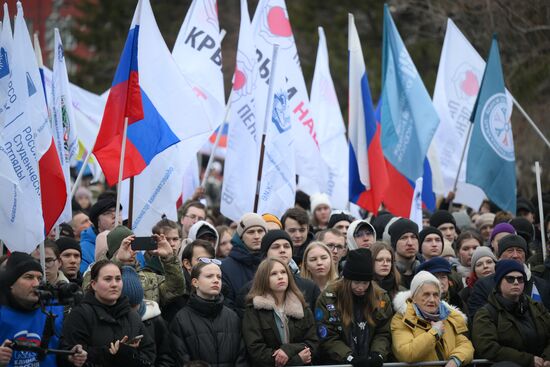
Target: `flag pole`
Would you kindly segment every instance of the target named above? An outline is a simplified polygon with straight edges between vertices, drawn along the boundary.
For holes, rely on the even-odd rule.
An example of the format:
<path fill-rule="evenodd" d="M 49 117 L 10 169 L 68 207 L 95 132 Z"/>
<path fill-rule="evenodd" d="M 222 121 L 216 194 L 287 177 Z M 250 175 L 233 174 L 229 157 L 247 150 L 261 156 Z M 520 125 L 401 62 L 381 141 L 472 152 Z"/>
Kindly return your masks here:
<path fill-rule="evenodd" d="M 547 256 L 545 231 L 544 224 L 543 202 L 542 200 L 541 177 L 541 173 L 540 166 L 538 160 L 535 163 L 535 171 L 536 177 L 537 191 L 539 215 L 539 221 L 541 236 L 542 253 L 543 257 L 543 263 Z"/>
<path fill-rule="evenodd" d="M 278 43 L 273 45 L 272 62 L 272 67 L 270 72 L 267 103 L 266 108 L 261 140 L 259 161 L 257 179 L 256 190 L 255 195 L 253 212 L 256 213 L 258 208 L 262 173 L 265 148 L 265 142 L 267 130 L 268 122 L 273 112 L 271 107 L 273 100 L 274 77 L 276 69 L 277 63 L 277 56 L 279 47 Z"/>
<path fill-rule="evenodd" d="M 467 146 L 470 139 L 471 133 L 473 126 L 473 122 L 470 122 L 464 146 L 462 152 L 456 177 L 453 186 L 453 192 L 456 192 L 460 173 L 463 162 L 464 159 Z M 449 206 L 453 203 L 452 202 L 448 204 L 450 205 Z"/>
<path fill-rule="evenodd" d="M 128 117 L 125 117 L 123 134 L 121 151 L 120 158 L 119 173 L 117 187 L 116 205 L 115 214 L 115 226 L 122 223 L 119 223 L 120 205 L 120 197 L 122 182 L 124 163 L 126 145 L 127 135 L 128 121 Z"/>
<path fill-rule="evenodd" d="M 81 180 L 83 176 L 85 170 L 87 166 L 93 150 L 95 146 L 97 139 L 97 134 L 96 137 L 92 146 L 90 150 L 87 152 L 81 168 L 75 181 L 74 182 L 71 192 L 71 201 L 74 196 L 79 186 Z"/>
<path fill-rule="evenodd" d="M 550 149 L 550 143 L 549 141 L 540 130 L 535 123 L 526 112 L 513 96 L 512 95 L 512 99 L 514 104 L 520 111 L 525 118 L 531 125 L 535 131 L 545 143 Z"/>
<path fill-rule="evenodd" d="M 224 125 L 226 124 L 229 117 L 230 110 L 231 106 L 231 97 L 233 92 L 231 92 L 228 103 L 227 103 L 225 111 L 225 115 L 222 124 L 219 125 L 218 132 L 213 146 L 211 152 L 203 177 L 200 187 L 204 188 L 206 183 L 206 179 L 210 172 L 212 164 L 215 158 L 215 153 L 219 144 L 223 129 Z"/>
<path fill-rule="evenodd" d="M 134 188 L 134 176 L 132 176 L 131 178 L 130 176 L 129 189 L 129 194 L 128 215 L 128 222 L 127 227 L 132 230 L 133 212 L 133 208 Z"/>

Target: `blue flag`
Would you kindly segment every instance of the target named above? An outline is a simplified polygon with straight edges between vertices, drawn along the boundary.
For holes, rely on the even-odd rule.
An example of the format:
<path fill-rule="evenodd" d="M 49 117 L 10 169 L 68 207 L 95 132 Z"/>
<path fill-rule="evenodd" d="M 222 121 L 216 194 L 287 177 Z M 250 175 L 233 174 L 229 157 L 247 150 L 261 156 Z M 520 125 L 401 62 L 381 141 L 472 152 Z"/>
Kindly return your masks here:
<path fill-rule="evenodd" d="M 478 96 L 472 114 L 473 129 L 469 147 L 467 164 L 466 181 L 479 187 L 484 191 L 488 198 L 502 209 L 514 213 L 516 212 L 516 190 L 515 157 L 512 130 L 510 119 L 511 112 L 508 107 L 497 39 L 494 36 Z"/>
<path fill-rule="evenodd" d="M 433 106 L 432 101 L 404 44 L 393 21 L 387 5 L 384 5 L 383 50 L 381 112 L 382 138 L 382 147 L 385 156 L 402 175 L 413 181 L 423 176 L 423 167 L 428 148 L 439 123 L 439 118 Z"/>

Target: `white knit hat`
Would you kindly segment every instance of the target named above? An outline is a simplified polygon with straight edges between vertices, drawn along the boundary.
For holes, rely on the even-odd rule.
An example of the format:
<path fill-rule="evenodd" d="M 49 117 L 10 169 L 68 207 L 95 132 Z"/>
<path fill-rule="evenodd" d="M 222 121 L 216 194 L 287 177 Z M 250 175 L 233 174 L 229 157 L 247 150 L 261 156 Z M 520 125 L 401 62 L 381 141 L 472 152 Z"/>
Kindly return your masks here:
<path fill-rule="evenodd" d="M 316 208 L 320 205 L 326 205 L 330 208 L 331 206 L 330 199 L 328 195 L 324 193 L 317 193 L 310 196 L 310 203 L 311 213 L 314 213 Z"/>
<path fill-rule="evenodd" d="M 411 296 L 414 296 L 417 291 L 425 284 L 430 283 L 437 285 L 438 289 L 440 289 L 440 283 L 439 281 L 434 275 L 427 271 L 419 271 L 414 277 L 411 282 L 410 288 Z"/>

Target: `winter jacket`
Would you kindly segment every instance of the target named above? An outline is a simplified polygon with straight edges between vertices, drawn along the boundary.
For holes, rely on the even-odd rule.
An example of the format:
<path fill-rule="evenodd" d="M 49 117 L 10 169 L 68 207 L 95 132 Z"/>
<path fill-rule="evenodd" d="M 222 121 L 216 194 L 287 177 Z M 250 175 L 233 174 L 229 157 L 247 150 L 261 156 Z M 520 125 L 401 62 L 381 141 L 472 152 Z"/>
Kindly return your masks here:
<path fill-rule="evenodd" d="M 260 253 L 251 253 L 236 232 L 231 241 L 233 246 L 227 258 L 221 263 L 222 277 L 222 292 L 224 296 L 225 305 L 235 310 L 235 300 L 238 292 L 245 284 L 253 279 L 258 266 L 262 259 Z"/>
<path fill-rule="evenodd" d="M 170 327 L 172 347 L 176 361 L 176 366 L 181 366 L 185 363 L 194 360 L 203 360 L 213 366 L 247 366 L 245 345 L 242 339 L 240 320 L 234 312 L 223 304 L 223 295 L 212 301 L 202 299 L 194 293 L 192 293 L 185 307 L 179 311 Z"/>
<path fill-rule="evenodd" d="M 155 345 L 153 340 L 149 335 L 137 312 L 131 310 L 127 297 L 123 296 L 118 299 L 115 305 L 109 306 L 98 301 L 92 292 L 87 292 L 82 302 L 74 308 L 65 318 L 61 340 L 61 346 L 68 348 L 80 343 L 88 353 L 86 366 L 102 366 L 147 367 L 151 366 L 155 360 Z M 126 335 L 130 341 L 138 335 L 143 335 L 138 347 L 134 348 L 122 343 L 119 350 L 114 356 L 108 351 L 111 343 L 121 339 Z"/>
<path fill-rule="evenodd" d="M 274 360 L 273 353 L 278 349 L 282 349 L 289 358 L 287 365 L 305 365 L 298 354 L 306 347 L 310 348 L 312 356 L 317 352 L 318 340 L 313 315 L 308 306 L 304 308 L 296 295 L 291 292 L 287 292 L 284 307 L 284 313 L 287 317 L 288 322 L 289 342 L 283 344 L 278 330 L 280 326 L 275 319 L 275 300 L 271 295 L 257 296 L 246 307 L 243 320 L 243 335 L 247 348 L 250 361 L 252 366 L 274 366 Z"/>
<path fill-rule="evenodd" d="M 466 335 L 468 331 L 466 316 L 459 310 L 443 301 L 441 301 L 449 312 L 448 317 L 444 319 L 443 323 L 445 331 L 441 337 L 437 333 L 436 329 L 432 328 L 431 323 L 418 316 L 412 303 L 410 290 L 399 294 L 393 299 L 395 314 L 391 322 L 392 344 L 393 354 L 399 362 L 413 363 L 427 361 L 448 360 L 452 357 L 456 357 L 463 365 L 471 362 L 474 354 L 474 349 L 471 342 Z"/>
<path fill-rule="evenodd" d="M 156 358 L 153 364 L 156 367 L 169 367 L 174 366 L 174 360 L 171 354 L 169 333 L 167 325 L 161 315 L 161 311 L 158 304 L 156 302 L 148 300 L 144 300 L 145 308 L 145 312 L 142 316 L 141 319 L 150 337 L 153 338 L 156 348 Z"/>
<path fill-rule="evenodd" d="M 317 330 L 320 341 L 320 359 L 324 361 L 330 361 L 336 364 L 347 363 L 346 358 L 353 353 L 352 344 L 352 327 L 355 327 L 354 323 L 345 328 L 340 318 L 339 310 L 336 307 L 337 296 L 334 290 L 334 286 L 329 285 L 321 294 L 317 302 L 315 313 L 315 318 L 317 322 Z M 372 315 L 375 325 L 371 325 L 367 323 L 368 331 L 367 329 L 368 340 L 365 340 L 365 344 L 368 350 L 362 350 L 361 355 L 369 354 L 366 352 L 372 352 L 379 353 L 385 361 L 389 353 L 391 344 L 390 323 L 393 312 L 391 306 L 391 302 L 385 291 L 379 300 Z"/>
<path fill-rule="evenodd" d="M 525 338 L 522 331 L 521 311 L 511 311 L 500 302 L 495 292 L 489 296 L 487 304 L 479 309 L 475 316 L 472 332 L 472 338 L 476 351 L 477 356 L 496 362 L 503 361 L 511 361 L 523 366 L 533 366 L 533 360 L 534 354 L 546 360 L 550 360 L 550 314 L 541 303 L 533 301 L 529 296 L 522 297 L 522 311 L 528 313 L 535 328 L 530 328 L 533 334 L 531 338 Z M 529 349 L 536 354 L 529 353 Z"/>
<path fill-rule="evenodd" d="M 90 264 L 94 263 L 95 259 L 95 245 L 97 234 L 95 228 L 92 226 L 81 232 L 80 240 L 81 252 L 82 250 L 81 257 L 80 273 L 84 274 L 88 268 Z"/>
<path fill-rule="evenodd" d="M 470 320 L 473 320 L 477 310 L 487 303 L 487 299 L 495 287 L 494 274 L 480 279 L 476 282 L 470 294 L 467 307 Z M 541 298 L 542 302 L 546 309 L 550 311 L 550 284 L 543 279 L 533 275 L 525 265 L 525 269 L 528 281 L 525 283 L 524 292 L 525 295 L 532 296 L 533 289 L 533 285 L 535 285 Z"/>
<path fill-rule="evenodd" d="M 297 273 L 293 273 L 294 279 L 298 288 L 299 288 L 306 302 L 309 306 L 311 310 L 315 309 L 316 301 L 320 294 L 319 287 L 312 281 L 308 279 L 303 278 Z M 238 291 L 235 304 L 237 314 L 242 318 L 244 313 L 245 306 L 246 300 L 245 302 L 246 297 L 252 286 L 252 281 L 250 281 Z"/>

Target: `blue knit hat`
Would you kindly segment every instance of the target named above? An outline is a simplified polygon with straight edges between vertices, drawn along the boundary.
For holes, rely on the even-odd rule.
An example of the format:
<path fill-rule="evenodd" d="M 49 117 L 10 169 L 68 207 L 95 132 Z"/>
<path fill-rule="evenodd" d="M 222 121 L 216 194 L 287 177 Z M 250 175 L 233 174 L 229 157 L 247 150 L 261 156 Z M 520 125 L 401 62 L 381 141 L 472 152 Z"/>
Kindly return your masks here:
<path fill-rule="evenodd" d="M 503 278 L 508 274 L 515 271 L 520 272 L 524 277 L 527 281 L 527 277 L 524 268 L 522 264 L 515 260 L 506 259 L 502 259 L 496 263 L 495 272 L 495 277 L 494 275 L 496 289 L 499 290 L 500 288 L 500 284 Z"/>
<path fill-rule="evenodd" d="M 141 305 L 144 297 L 144 292 L 138 275 L 134 268 L 127 266 L 123 266 L 121 271 L 123 285 L 122 294 L 128 297 L 130 306 Z"/>
<path fill-rule="evenodd" d="M 440 273 L 444 273 L 451 274 L 451 264 L 447 260 L 442 257 L 434 257 L 429 260 L 422 263 L 416 269 L 416 273 L 424 270 L 429 272 L 433 274 Z"/>

